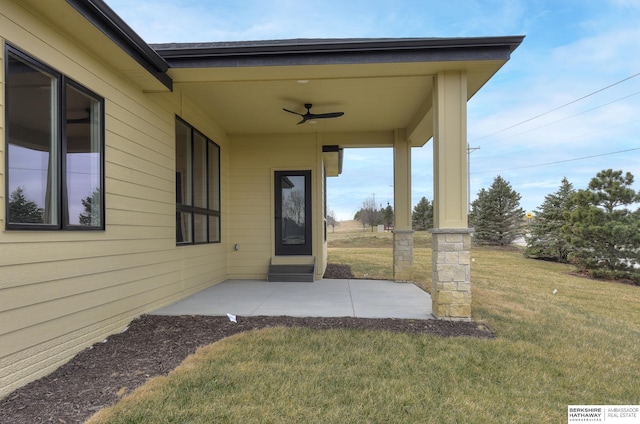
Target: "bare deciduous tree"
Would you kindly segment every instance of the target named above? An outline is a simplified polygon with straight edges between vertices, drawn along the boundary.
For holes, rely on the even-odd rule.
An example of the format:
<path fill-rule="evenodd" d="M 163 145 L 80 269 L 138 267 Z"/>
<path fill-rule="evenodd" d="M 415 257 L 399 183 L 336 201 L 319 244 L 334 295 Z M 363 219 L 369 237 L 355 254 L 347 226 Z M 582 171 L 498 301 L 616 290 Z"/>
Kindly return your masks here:
<path fill-rule="evenodd" d="M 380 211 L 376 209 L 375 200 L 372 196 L 363 201 L 362 207 L 358 213 L 358 218 L 365 228 L 367 225 L 371 226 L 371 230 L 373 233 L 373 228 L 380 222 L 381 218 Z"/>
<path fill-rule="evenodd" d="M 327 212 L 326 219 L 327 225 L 332 227 L 332 232 L 335 232 L 335 226 L 340 224 L 339 223 L 335 217 L 335 213 L 333 210 L 329 209 Z"/>

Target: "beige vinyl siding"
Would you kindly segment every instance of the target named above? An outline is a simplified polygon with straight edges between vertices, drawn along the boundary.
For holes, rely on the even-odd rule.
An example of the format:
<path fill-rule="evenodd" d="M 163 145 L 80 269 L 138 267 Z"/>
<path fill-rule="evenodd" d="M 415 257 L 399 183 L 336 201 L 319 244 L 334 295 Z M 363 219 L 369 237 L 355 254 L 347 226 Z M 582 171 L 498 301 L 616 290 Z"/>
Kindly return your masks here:
<path fill-rule="evenodd" d="M 233 136 L 231 142 L 231 168 L 229 177 L 231 212 L 229 219 L 232 237 L 229 241 L 230 245 L 238 244 L 240 249 L 229 254 L 229 274 L 232 279 L 266 279 L 270 260 L 274 254 L 274 170 L 312 170 L 312 195 L 313 255 L 321 259 L 323 234 L 319 231 L 322 225 L 321 216 L 322 205 L 321 192 L 321 147 L 316 134 L 299 134 L 297 135 L 271 135 Z"/>
<path fill-rule="evenodd" d="M 64 30 L 48 27 L 48 22 L 11 2 L 3 2 L 0 20 L 0 41 L 7 41 L 105 98 L 105 163 L 106 231 L 5 231 L 5 200 L 4 44 L 0 56 L 0 280 L 0 398 L 29 381 L 48 373 L 85 347 L 121 329 L 137 315 L 155 309 L 227 278 L 228 201 L 227 162 L 229 158 L 225 136 L 210 119 L 182 101 L 180 93 L 146 94 L 137 86 L 111 68 L 108 62 L 81 48 L 78 41 L 65 38 Z M 221 155 L 223 243 L 203 246 L 175 247 L 175 191 L 174 126 L 177 113 L 221 146 Z"/>

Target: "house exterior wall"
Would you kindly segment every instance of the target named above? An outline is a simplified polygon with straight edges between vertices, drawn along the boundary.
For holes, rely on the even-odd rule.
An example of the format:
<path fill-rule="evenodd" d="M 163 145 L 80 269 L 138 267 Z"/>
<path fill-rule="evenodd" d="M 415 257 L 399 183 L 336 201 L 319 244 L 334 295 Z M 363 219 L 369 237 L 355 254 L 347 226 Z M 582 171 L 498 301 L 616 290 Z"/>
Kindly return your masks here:
<path fill-rule="evenodd" d="M 177 92 L 162 94 L 147 94 L 92 53 L 81 49 L 58 28 L 12 2 L 4 2 L 0 12 L 0 173 L 0 352 L 0 398 L 24 384 L 50 372 L 84 348 L 125 327 L 134 317 L 162 306 L 227 278 L 227 247 L 225 243 L 195 246 L 176 247 L 175 220 L 175 115 L 180 116 L 221 146 L 222 240 L 229 238 L 228 142 L 221 131 Z M 6 202 L 4 72 L 4 46 L 5 40 L 90 89 L 105 99 L 105 159 L 106 231 L 6 231 Z"/>
<path fill-rule="evenodd" d="M 247 135 L 231 137 L 231 154 L 229 176 L 230 209 L 229 220 L 231 239 L 227 240 L 231 246 L 238 245 L 240 249 L 229 254 L 229 277 L 233 279 L 266 279 L 270 259 L 275 257 L 274 210 L 274 172 L 285 170 L 311 170 L 312 186 L 313 255 L 317 259 L 316 278 L 321 278 L 325 268 L 324 215 L 322 160 L 322 146 L 318 136 L 314 134 L 285 135 Z M 287 257 L 288 262 L 308 262 L 309 257 Z"/>

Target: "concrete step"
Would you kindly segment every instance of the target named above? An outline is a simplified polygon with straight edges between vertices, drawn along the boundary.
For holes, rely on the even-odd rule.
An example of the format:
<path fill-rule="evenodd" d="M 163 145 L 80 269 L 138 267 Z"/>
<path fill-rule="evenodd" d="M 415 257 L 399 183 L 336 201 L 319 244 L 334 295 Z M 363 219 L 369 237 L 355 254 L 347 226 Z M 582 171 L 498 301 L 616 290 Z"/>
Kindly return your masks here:
<path fill-rule="evenodd" d="M 296 265 L 279 264 L 275 265 L 271 263 L 266 281 L 273 282 L 313 282 L 315 278 L 315 265 L 306 265 L 294 264 Z"/>

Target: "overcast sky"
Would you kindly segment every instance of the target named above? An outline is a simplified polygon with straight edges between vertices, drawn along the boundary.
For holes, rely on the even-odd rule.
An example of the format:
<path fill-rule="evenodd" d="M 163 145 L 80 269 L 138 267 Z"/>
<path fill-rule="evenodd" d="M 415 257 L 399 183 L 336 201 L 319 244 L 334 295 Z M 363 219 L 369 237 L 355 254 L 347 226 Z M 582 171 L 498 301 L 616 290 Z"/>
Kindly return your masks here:
<path fill-rule="evenodd" d="M 640 0 L 537 0 L 361 1 L 219 0 L 105 0 L 147 43 L 313 38 L 386 37 L 456 37 L 526 35 L 525 39 L 502 70 L 468 102 L 468 141 L 471 148 L 471 198 L 482 188 L 488 188 L 497 175 L 502 175 L 522 197 L 521 206 L 531 212 L 543 202 L 544 196 L 557 191 L 564 176 L 576 187 L 584 189 L 599 170 L 610 168 L 631 172 L 636 176 L 635 190 L 640 189 Z M 329 179 L 328 204 L 341 220 L 350 218 L 374 192 L 378 204 L 393 203 L 392 151 L 388 149 L 345 150 L 344 172 L 340 177 Z M 431 141 L 422 148 L 412 150 L 413 166 L 412 202 L 414 206 L 423 195 L 433 200 L 432 145 Z"/>

